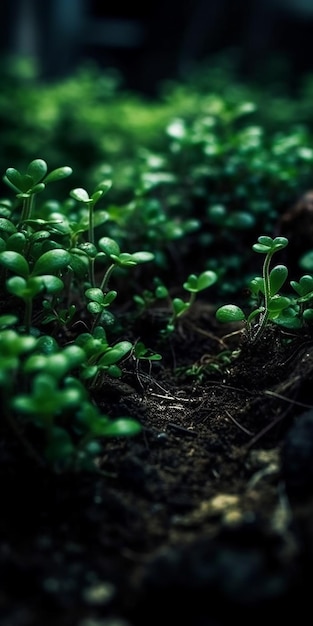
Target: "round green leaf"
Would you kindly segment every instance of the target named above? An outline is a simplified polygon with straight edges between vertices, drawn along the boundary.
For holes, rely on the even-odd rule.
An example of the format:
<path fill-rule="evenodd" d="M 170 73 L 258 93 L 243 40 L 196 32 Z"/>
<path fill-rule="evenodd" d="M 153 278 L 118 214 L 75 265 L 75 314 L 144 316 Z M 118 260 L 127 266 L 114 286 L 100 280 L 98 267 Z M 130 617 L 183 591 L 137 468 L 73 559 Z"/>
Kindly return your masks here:
<path fill-rule="evenodd" d="M 8 269 L 16 274 L 25 278 L 29 276 L 29 267 L 27 262 L 25 258 L 19 253 L 14 251 L 9 250 L 0 253 L 0 263 Z"/>
<path fill-rule="evenodd" d="M 39 337 L 36 342 L 36 350 L 39 350 L 42 354 L 47 355 L 58 352 L 58 344 L 56 340 L 52 337 L 48 335 L 44 335 L 40 337 Z"/>
<path fill-rule="evenodd" d="M 271 297 L 268 303 L 268 310 L 272 313 L 274 313 L 282 310 L 286 308 L 291 304 L 291 300 L 287 297 L 278 295 L 273 295 L 275 296 Z"/>
<path fill-rule="evenodd" d="M 15 225 L 11 222 L 11 220 L 3 218 L 0 218 L 0 231 L 2 231 L 8 234 L 16 233 L 16 229 Z"/>
<path fill-rule="evenodd" d="M 42 255 L 37 261 L 32 272 L 32 275 L 47 274 L 52 274 L 55 272 L 57 272 L 70 264 L 71 260 L 71 256 L 69 252 L 61 248 L 50 250 Z"/>
<path fill-rule="evenodd" d="M 90 288 L 85 291 L 85 296 L 89 299 L 102 304 L 104 300 L 104 295 L 101 289 L 99 288 Z"/>
<path fill-rule="evenodd" d="M 102 306 L 98 302 L 92 301 L 94 302 L 89 302 L 87 305 L 87 309 L 92 315 L 96 315 L 100 313 L 102 310 Z"/>
<path fill-rule="evenodd" d="M 246 319 L 244 313 L 241 308 L 236 305 L 229 305 L 225 305 L 216 310 L 216 317 L 218 321 L 223 323 L 226 322 L 230 323 L 235 322 L 243 321 Z"/>
<path fill-rule="evenodd" d="M 80 202 L 84 202 L 85 203 L 90 201 L 89 195 L 88 195 L 87 191 L 83 188 L 76 188 L 70 191 L 70 196 L 74 198 L 76 200 Z"/>
<path fill-rule="evenodd" d="M 303 312 L 303 318 L 308 322 L 312 322 L 313 320 L 313 309 L 311 308 L 307 309 Z"/>
<path fill-rule="evenodd" d="M 100 250 L 110 257 L 112 255 L 119 257 L 120 253 L 120 248 L 117 242 L 114 240 L 108 237 L 101 237 L 98 243 Z"/>
<path fill-rule="evenodd" d="M 62 280 L 59 278 L 55 276 L 51 275 L 45 275 L 38 277 L 39 278 L 34 277 L 34 280 L 40 280 L 43 284 L 45 288 L 48 293 L 56 293 L 60 291 L 64 288 L 64 284 Z"/>
<path fill-rule="evenodd" d="M 287 278 L 288 274 L 288 270 L 286 266 L 282 265 L 277 265 L 271 270 L 269 278 L 270 286 L 270 295 L 273 296 L 277 293 L 285 282 Z"/>
<path fill-rule="evenodd" d="M 35 185 L 46 175 L 47 169 L 47 165 L 45 161 L 41 159 L 35 159 L 29 163 L 26 173 L 31 177 L 33 181 L 33 185 Z"/>

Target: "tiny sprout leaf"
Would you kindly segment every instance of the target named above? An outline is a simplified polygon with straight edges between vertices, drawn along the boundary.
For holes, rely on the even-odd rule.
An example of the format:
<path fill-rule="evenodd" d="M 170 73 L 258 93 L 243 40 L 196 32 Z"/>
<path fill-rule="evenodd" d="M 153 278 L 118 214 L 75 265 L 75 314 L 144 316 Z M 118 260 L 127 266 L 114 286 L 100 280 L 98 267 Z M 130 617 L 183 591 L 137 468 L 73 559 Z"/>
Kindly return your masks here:
<path fill-rule="evenodd" d="M 16 228 L 14 224 L 8 219 L 4 218 L 0 218 L 0 231 L 7 232 L 5 233 L 11 234 L 16 232 Z"/>
<path fill-rule="evenodd" d="M 249 283 L 249 287 L 252 293 L 256 295 L 260 292 L 264 294 L 264 281 L 262 277 L 260 276 L 256 277 L 254 277 Z"/>
<path fill-rule="evenodd" d="M 63 281 L 59 278 L 53 275 L 41 275 L 41 276 L 37 278 L 42 282 L 45 288 L 48 293 L 56 293 L 60 291 L 64 288 L 64 285 Z"/>
<path fill-rule="evenodd" d="M 91 200 L 93 201 L 93 205 L 94 204 L 99 201 L 103 194 L 103 191 L 101 190 L 99 190 L 95 192 L 91 195 Z"/>
<path fill-rule="evenodd" d="M 39 183 L 35 185 L 31 188 L 31 189 L 30 193 L 33 194 L 39 193 L 45 190 L 45 184 L 43 183 Z"/>
<path fill-rule="evenodd" d="M 20 253 L 13 251 L 8 251 L 0 252 L 0 263 L 8 269 L 16 274 L 25 278 L 29 276 L 29 268 L 28 264 L 26 260 Z"/>
<path fill-rule="evenodd" d="M 258 237 L 258 242 L 263 245 L 268 247 L 271 248 L 273 243 L 273 239 L 271 237 L 267 236 L 262 236 Z"/>
<path fill-rule="evenodd" d="M 70 191 L 70 196 L 74 198 L 75 200 L 86 203 L 89 203 L 90 199 L 88 194 L 86 190 L 82 188 L 76 188 Z"/>
<path fill-rule="evenodd" d="M 313 322 L 313 309 L 311 308 L 307 309 L 303 312 L 303 318 L 308 322 Z"/>
<path fill-rule="evenodd" d="M 286 297 L 278 295 L 273 295 L 275 296 L 271 297 L 268 303 L 268 310 L 272 313 L 280 311 L 286 308 L 290 305 L 291 301 L 288 297 Z"/>
<path fill-rule="evenodd" d="M 69 252 L 61 248 L 55 248 L 57 249 L 50 250 L 44 253 L 37 261 L 32 272 L 32 275 L 37 275 L 57 272 L 70 264 L 71 260 L 71 256 Z"/>
<path fill-rule="evenodd" d="M 134 253 L 131 255 L 132 259 L 136 262 L 136 264 L 144 263 L 150 261 L 152 261 L 154 258 L 154 254 L 147 251 L 142 251 Z"/>
<path fill-rule="evenodd" d="M 217 275 L 214 271 L 208 270 L 199 275 L 198 278 L 198 291 L 204 290 L 205 289 L 213 285 L 217 280 Z"/>
<path fill-rule="evenodd" d="M 190 305 L 189 302 L 184 302 L 182 299 L 178 298 L 174 298 L 172 302 L 173 309 L 176 316 L 177 317 L 181 315 L 188 309 Z"/>
<path fill-rule="evenodd" d="M 139 422 L 133 419 L 125 417 L 125 418 L 121 417 L 114 420 L 105 422 L 103 430 L 101 434 L 104 436 L 114 437 L 123 436 L 133 436 L 141 432 L 142 428 Z"/>
<path fill-rule="evenodd" d="M 276 294 L 285 282 L 287 278 L 288 274 L 288 270 L 286 266 L 282 265 L 277 265 L 271 270 L 269 278 L 270 286 L 270 295 L 273 296 Z"/>
<path fill-rule="evenodd" d="M 16 276 L 7 281 L 6 286 L 9 293 L 11 293 L 16 296 L 19 297 L 23 298 L 26 288 L 26 280 L 21 277 Z"/>
<path fill-rule="evenodd" d="M 113 347 L 108 349 L 106 353 L 102 357 L 100 360 L 100 365 L 105 366 L 113 364 L 117 362 L 126 356 L 130 352 L 132 348 L 132 344 L 127 341 L 122 341 L 118 343 Z"/>
<path fill-rule="evenodd" d="M 120 248 L 116 241 L 108 237 L 101 237 L 98 243 L 100 250 L 104 252 L 107 256 L 111 257 L 111 255 L 113 255 L 117 257 L 120 255 Z"/>
<path fill-rule="evenodd" d="M 71 167 L 67 166 L 63 166 L 53 170 L 46 176 L 44 180 L 45 184 L 52 182 L 56 182 L 57 181 L 65 178 L 71 175 L 73 171 Z"/>
<path fill-rule="evenodd" d="M 45 161 L 41 159 L 35 159 L 29 163 L 26 174 L 30 176 L 33 182 L 33 185 L 35 185 L 41 181 L 46 174 L 47 172 L 47 165 Z"/>
<path fill-rule="evenodd" d="M 88 299 L 89 299 L 102 304 L 104 299 L 104 295 L 101 289 L 99 288 L 90 288 L 85 291 L 85 294 Z"/>
<path fill-rule="evenodd" d="M 97 191 L 101 191 L 104 193 L 106 193 L 111 189 L 112 185 L 112 181 L 110 180 L 104 180 L 98 184 L 96 188 L 96 193 Z"/>
<path fill-rule="evenodd" d="M 94 301 L 87 303 L 87 309 L 91 314 L 95 315 L 99 314 L 102 310 L 102 306 L 98 302 Z"/>
<path fill-rule="evenodd" d="M 8 168 L 6 171 L 6 175 L 4 178 L 4 182 L 7 182 L 11 184 L 8 186 L 13 186 L 14 191 L 20 191 L 22 190 L 23 182 L 23 177 L 17 169 L 13 168 Z"/>
<path fill-rule="evenodd" d="M 246 319 L 244 313 L 241 308 L 236 305 L 229 305 L 225 305 L 216 310 L 216 317 L 218 321 L 223 323 L 228 321 L 228 323 L 235 322 L 243 321 Z"/>
<path fill-rule="evenodd" d="M 290 284 L 293 289 L 301 296 L 307 295 L 309 292 L 313 291 L 313 276 L 309 275 L 304 275 L 300 278 L 300 282 L 294 281 L 290 281 Z"/>

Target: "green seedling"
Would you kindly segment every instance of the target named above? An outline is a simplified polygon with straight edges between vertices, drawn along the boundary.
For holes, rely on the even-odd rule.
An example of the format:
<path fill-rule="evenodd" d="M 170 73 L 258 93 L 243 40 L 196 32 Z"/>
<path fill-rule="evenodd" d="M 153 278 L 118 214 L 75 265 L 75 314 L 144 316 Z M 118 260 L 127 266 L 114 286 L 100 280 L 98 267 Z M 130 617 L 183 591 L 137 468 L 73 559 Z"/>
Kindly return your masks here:
<path fill-rule="evenodd" d="M 107 237 L 103 237 L 99 239 L 98 245 L 102 254 L 101 256 L 105 255 L 109 260 L 110 264 L 104 275 L 99 288 L 104 292 L 107 290 L 110 277 L 115 268 L 123 268 L 134 267 L 137 265 L 151 261 L 154 259 L 154 254 L 148 251 L 140 251 L 133 253 L 129 253 L 121 252 L 119 244 L 111 238 Z"/>
<path fill-rule="evenodd" d="M 273 254 L 287 246 L 288 240 L 283 237 L 272 238 L 262 235 L 253 246 L 253 250 L 259 253 L 265 254 L 262 276 L 253 278 L 249 284 L 249 288 L 258 304 L 247 317 L 241 308 L 233 304 L 221 306 L 216 312 L 217 319 L 221 322 L 246 322 L 250 339 L 253 343 L 260 338 L 269 322 L 273 322 L 284 327 L 295 330 L 301 328 L 305 323 L 313 322 L 313 310 L 310 305 L 313 299 L 313 277 L 305 274 L 299 281 L 290 281 L 290 285 L 297 295 L 288 294 L 288 296 L 281 295 L 279 291 L 285 285 L 289 271 L 285 265 L 278 265 L 270 270 L 270 264 Z"/>
<path fill-rule="evenodd" d="M 122 376 L 122 370 L 118 364 L 125 358 L 130 355 L 133 347 L 132 343 L 128 341 L 121 341 L 112 346 L 109 344 L 105 330 L 102 326 L 97 326 L 92 333 L 83 333 L 78 336 L 76 340 L 76 344 L 84 349 L 86 357 L 80 375 L 83 380 L 89 381 L 90 389 L 95 387 L 101 373 L 107 373 L 110 377 L 119 378 Z"/>
<path fill-rule="evenodd" d="M 59 273 L 68 266 L 71 260 L 69 253 L 65 250 L 60 248 L 46 252 L 37 260 L 32 270 L 24 256 L 17 252 L 11 251 L 4 251 L 0 253 L 0 264 L 6 268 L 11 274 L 16 274 L 6 280 L 6 287 L 8 292 L 24 301 L 25 307 L 25 312 L 24 321 L 26 332 L 29 332 L 31 324 L 33 301 L 38 294 L 44 291 L 50 294 L 54 294 L 60 292 L 64 288 L 64 284 L 60 277 L 54 275 Z"/>
<path fill-rule="evenodd" d="M 86 354 L 83 348 L 73 344 L 60 349 L 55 339 L 48 335 L 37 338 L 29 335 L 20 335 L 14 330 L 0 330 L 0 386 L 2 398 L 3 417 L 29 456 L 42 466 L 48 465 L 56 471 L 89 469 L 95 469 L 94 457 L 101 451 L 101 440 L 106 437 L 135 435 L 140 432 L 142 426 L 135 420 L 125 416 L 112 421 L 108 416 L 102 415 L 89 397 L 86 387 L 78 377 L 79 370 L 86 358 Z M 42 450 L 34 445 L 29 435 L 28 425 L 36 428 L 42 440 Z"/>
<path fill-rule="evenodd" d="M 87 305 L 87 310 L 93 315 L 95 315 L 95 318 L 92 329 L 104 322 L 106 322 L 106 317 L 107 309 L 115 299 L 117 295 L 117 292 L 113 290 L 108 291 L 105 295 L 100 288 L 90 288 L 85 291 L 85 295 L 90 302 Z"/>
<path fill-rule="evenodd" d="M 71 190 L 70 195 L 77 201 L 82 203 L 88 210 L 88 245 L 91 245 L 92 253 L 90 254 L 87 253 L 90 258 L 90 270 L 91 286 L 95 286 L 94 266 L 97 249 L 93 249 L 95 242 L 95 223 L 94 208 L 98 201 L 102 198 L 104 194 L 108 192 L 112 184 L 108 179 L 99 183 L 90 197 L 88 193 L 84 188 L 78 188 Z M 101 224 L 109 217 L 108 213 L 101 212 Z M 80 231 L 81 233 L 81 226 Z"/>
<path fill-rule="evenodd" d="M 286 281 L 288 274 L 288 270 L 286 266 L 282 265 L 277 265 L 270 271 L 270 265 L 273 255 L 287 246 L 289 241 L 284 237 L 277 237 L 273 239 L 268 236 L 260 236 L 257 243 L 252 246 L 254 251 L 261 254 L 265 254 L 262 276 L 251 280 L 249 286 L 252 293 L 259 299 L 258 306 L 247 317 L 243 311 L 238 305 L 225 305 L 217 309 L 216 314 L 217 320 L 221 322 L 246 322 L 248 329 L 250 340 L 254 342 L 258 340 L 262 335 L 269 321 L 278 321 L 292 302 L 290 298 L 280 295 L 279 291 Z M 258 319 L 257 324 L 254 323 L 257 317 Z"/>
<path fill-rule="evenodd" d="M 48 167 L 46 162 L 42 159 L 35 159 L 29 163 L 25 174 L 21 174 L 16 168 L 11 167 L 7 169 L 3 180 L 12 190 L 16 192 L 16 197 L 22 201 L 23 205 L 19 225 L 22 225 L 25 221 L 30 219 L 34 203 L 34 199 L 35 195 L 43 191 L 48 183 L 55 182 L 65 178 L 72 174 L 72 169 L 66 166 L 55 169 L 48 173 Z"/>
<path fill-rule="evenodd" d="M 165 328 L 165 334 L 172 333 L 176 326 L 178 320 L 190 310 L 196 299 L 197 294 L 213 285 L 217 280 L 217 275 L 214 271 L 208 270 L 201 273 L 200 275 L 190 274 L 187 280 L 183 283 L 183 287 L 189 294 L 189 300 L 186 301 L 180 298 L 174 298 L 171 300 L 172 314 Z"/>

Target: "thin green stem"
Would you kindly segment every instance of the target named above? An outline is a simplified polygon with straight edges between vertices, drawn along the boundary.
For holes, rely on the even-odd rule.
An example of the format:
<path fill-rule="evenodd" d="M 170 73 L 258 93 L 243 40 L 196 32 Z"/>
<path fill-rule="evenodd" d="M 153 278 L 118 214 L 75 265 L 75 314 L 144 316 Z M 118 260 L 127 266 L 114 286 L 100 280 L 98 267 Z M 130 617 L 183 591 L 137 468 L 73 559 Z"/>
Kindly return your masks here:
<path fill-rule="evenodd" d="M 264 295 L 264 312 L 260 315 L 259 324 L 256 332 L 252 340 L 254 343 L 258 340 L 263 333 L 268 320 L 269 314 L 268 306 L 270 298 L 270 271 L 269 271 L 271 259 L 275 251 L 271 251 L 266 255 L 263 266 L 263 273 Z"/>
<path fill-rule="evenodd" d="M 93 245 L 94 243 L 94 202 L 91 201 L 89 204 L 89 240 Z"/>
<path fill-rule="evenodd" d="M 108 283 L 111 275 L 115 267 L 115 263 L 112 263 L 108 268 L 105 273 L 102 280 L 99 288 L 104 292 L 108 287 Z"/>

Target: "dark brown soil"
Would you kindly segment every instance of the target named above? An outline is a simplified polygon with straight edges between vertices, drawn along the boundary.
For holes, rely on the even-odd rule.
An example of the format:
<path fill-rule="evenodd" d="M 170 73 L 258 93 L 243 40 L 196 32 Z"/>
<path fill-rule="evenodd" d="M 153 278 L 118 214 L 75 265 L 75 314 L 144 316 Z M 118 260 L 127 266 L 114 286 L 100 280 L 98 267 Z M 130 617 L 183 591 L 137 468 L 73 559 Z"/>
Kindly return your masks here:
<path fill-rule="evenodd" d="M 311 607 L 313 556 L 313 344 L 312 336 L 293 336 L 276 327 L 270 328 L 257 345 L 251 346 L 237 328 L 219 329 L 211 312 L 200 305 L 163 344 L 163 359 L 149 370 L 126 362 L 122 381 L 104 380 L 95 397 L 103 411 L 113 416 L 130 415 L 142 421 L 142 433 L 133 438 L 108 440 L 96 474 L 55 475 L 33 466 L 14 443 L 3 442 L 0 451 L 0 573 L 0 626 L 148 626 L 174 624 L 193 626 L 222 626 L 238 622 L 245 625 L 274 620 L 277 611 L 280 621 L 288 618 L 293 609 L 303 613 Z M 218 355 L 237 348 L 237 356 L 224 366 Z M 201 365 L 198 376 L 185 373 L 183 367 Z M 150 347 L 156 348 L 155 333 L 150 319 Z M 147 320 L 141 320 L 143 330 L 148 328 Z"/>

